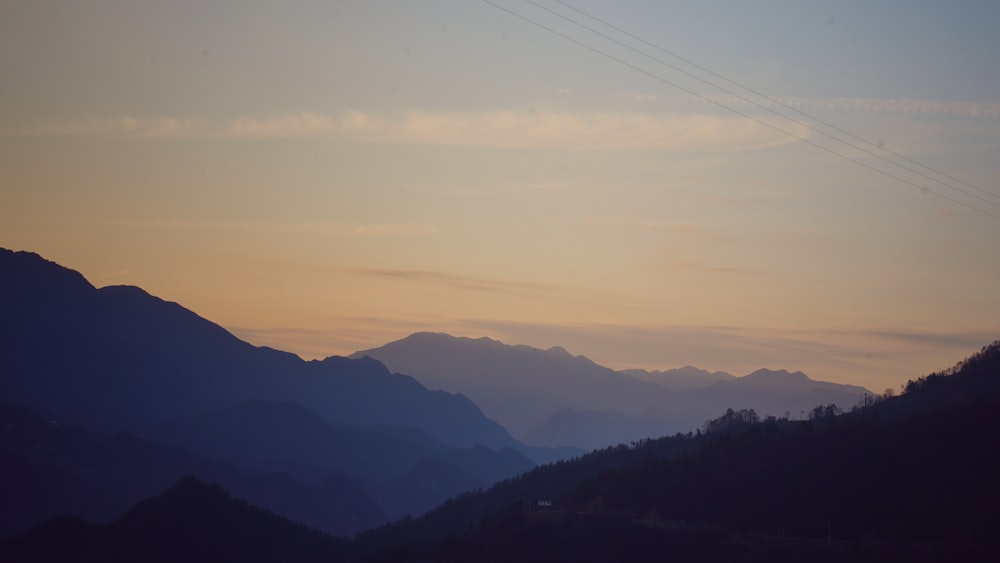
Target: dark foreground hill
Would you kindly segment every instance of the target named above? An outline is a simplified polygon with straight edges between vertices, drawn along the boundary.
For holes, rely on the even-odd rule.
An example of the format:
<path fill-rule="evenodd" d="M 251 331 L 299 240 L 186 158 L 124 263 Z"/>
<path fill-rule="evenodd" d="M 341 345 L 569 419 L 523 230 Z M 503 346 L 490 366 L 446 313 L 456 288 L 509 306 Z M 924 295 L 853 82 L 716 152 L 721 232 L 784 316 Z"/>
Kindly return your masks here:
<path fill-rule="evenodd" d="M 163 442 L 184 445 L 190 450 L 121 433 L 106 435 L 59 423 L 24 409 L 0 405 L 0 506 L 0 539 L 9 537 L 56 516 L 71 514 L 97 523 L 112 520 L 141 499 L 148 498 L 186 473 L 219 483 L 232 493 L 252 503 L 327 532 L 347 536 L 410 514 L 419 514 L 464 491 L 479 488 L 533 467 L 530 461 L 510 449 L 497 452 L 485 447 L 449 448 L 426 436 L 416 437 L 404 429 L 342 427 L 329 424 L 299 405 L 256 402 L 180 422 L 163 429 Z"/>
<path fill-rule="evenodd" d="M 151 563 L 240 561 L 261 563 L 343 561 L 350 542 L 323 534 L 232 497 L 217 485 L 206 484 L 193 477 L 186 477 L 158 496 L 140 503 L 114 522 L 104 525 L 94 525 L 72 517 L 60 518 L 49 522 L 16 539 L 0 545 L 0 560 L 23 563 L 75 561 L 80 562 L 144 562 Z"/>
<path fill-rule="evenodd" d="M 307 362 L 284 352 L 252 346 L 179 305 L 158 299 L 135 287 L 94 288 L 80 274 L 30 253 L 0 250 L 0 411 L 5 431 L 0 437 L 0 491 L 10 494 L 0 497 L 0 540 L 62 513 L 106 521 L 188 473 L 218 482 L 238 496 L 328 532 L 348 535 L 408 514 L 420 514 L 461 491 L 485 486 L 533 467 L 532 462 L 511 448 L 529 451 L 463 396 L 427 389 L 409 376 L 391 373 L 374 359 L 354 360 L 336 357 Z"/>

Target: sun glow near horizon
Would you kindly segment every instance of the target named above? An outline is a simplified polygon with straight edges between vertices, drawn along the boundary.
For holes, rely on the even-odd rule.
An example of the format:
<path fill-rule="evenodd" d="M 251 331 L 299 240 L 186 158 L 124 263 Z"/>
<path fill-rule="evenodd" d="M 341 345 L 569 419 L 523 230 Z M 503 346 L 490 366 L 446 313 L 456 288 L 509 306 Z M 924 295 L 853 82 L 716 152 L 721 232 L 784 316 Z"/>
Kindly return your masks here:
<path fill-rule="evenodd" d="M 613 368 L 667 369 L 687 364 L 741 374 L 766 365 L 880 390 L 946 366 L 1000 336 L 1000 269 L 997 141 L 1000 137 L 1000 73 L 995 72 L 997 6 L 985 2 L 954 9 L 925 2 L 887 2 L 858 14 L 843 6 L 678 6 L 579 2 L 579 7 L 875 144 L 870 146 L 811 121 L 813 128 L 777 116 L 523 3 L 500 4 L 629 64 L 614 61 L 482 3 L 442 1 L 420 3 L 354 2 L 191 7 L 156 1 L 126 10 L 115 2 L 15 2 L 0 23 L 5 90 L 0 97 L 0 246 L 33 251 L 81 272 L 96 285 L 133 284 L 192 309 L 249 340 L 312 357 L 351 353 L 426 329 L 546 348 L 556 344 Z"/>

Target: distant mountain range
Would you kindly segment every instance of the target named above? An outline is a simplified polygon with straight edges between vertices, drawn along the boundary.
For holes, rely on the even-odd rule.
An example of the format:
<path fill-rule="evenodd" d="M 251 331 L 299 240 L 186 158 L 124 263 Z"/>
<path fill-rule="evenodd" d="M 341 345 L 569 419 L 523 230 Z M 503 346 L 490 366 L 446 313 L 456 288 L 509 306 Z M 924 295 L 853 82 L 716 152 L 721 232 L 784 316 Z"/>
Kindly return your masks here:
<path fill-rule="evenodd" d="M 5 473 L 19 503 L 0 502 L 0 537 L 61 513 L 106 518 L 190 472 L 218 480 L 241 496 L 330 532 L 350 534 L 408 513 L 418 514 L 463 491 L 523 472 L 535 464 L 520 452 L 546 455 L 546 451 L 524 447 L 462 395 L 427 389 L 411 377 L 391 372 L 376 360 L 335 357 L 309 362 L 287 353 L 251 345 L 175 303 L 166 302 L 135 287 L 119 286 L 96 289 L 79 274 L 31 253 L 0 249 L 0 397 L 9 426 L 0 439 Z"/>
<path fill-rule="evenodd" d="M 658 370 L 650 371 L 639 369 L 629 369 L 619 370 L 619 372 L 640 380 L 661 385 L 668 388 L 677 390 L 686 389 L 701 389 L 722 381 L 731 381 L 737 377 L 722 371 L 711 372 L 690 365 L 682 367 L 663 371 Z"/>
<path fill-rule="evenodd" d="M 511 346 L 489 338 L 470 339 L 438 333 L 418 333 L 377 348 L 355 352 L 351 358 L 374 357 L 393 370 L 410 374 L 430 388 L 460 393 L 477 403 L 486 414 L 529 444 L 539 446 L 565 446 L 590 449 L 652 437 L 694 430 L 726 408 L 753 409 L 761 416 L 799 415 L 821 404 L 833 404 L 848 409 L 872 393 L 861 387 L 812 380 L 800 372 L 761 370 L 739 378 L 723 372 L 709 372 L 689 366 L 670 371 L 612 370 L 581 356 L 573 356 L 559 346 L 544 350 L 521 345 Z"/>

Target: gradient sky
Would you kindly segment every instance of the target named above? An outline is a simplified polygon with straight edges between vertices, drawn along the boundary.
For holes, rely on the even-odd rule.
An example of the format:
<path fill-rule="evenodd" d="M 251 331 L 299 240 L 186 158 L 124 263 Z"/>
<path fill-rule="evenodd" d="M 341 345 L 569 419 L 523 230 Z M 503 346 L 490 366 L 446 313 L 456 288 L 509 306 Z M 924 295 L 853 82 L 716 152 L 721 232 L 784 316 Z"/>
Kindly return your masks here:
<path fill-rule="evenodd" d="M 669 368 L 689 364 L 741 374 L 762 367 L 801 369 L 816 377 L 881 389 L 950 365 L 1000 336 L 1000 33 L 1000 3 L 993 1 L 569 1 L 572 5 L 737 82 L 968 184 L 957 183 L 904 161 L 910 171 L 870 155 L 895 156 L 814 123 L 788 121 L 520 0 L 493 1 L 553 30 L 548 31 L 481 1 L 4 0 L 0 10 L 0 246 L 33 251 L 80 271 L 96 285 L 133 284 L 192 309 L 250 341 L 317 358 L 372 347 L 423 329 L 545 347 L 559 345 L 612 367 Z M 748 98 L 747 92 L 602 25 L 553 0 L 538 3 Z M 559 37 L 554 30 L 619 61 Z M 816 130 L 850 141 L 846 146 Z"/>

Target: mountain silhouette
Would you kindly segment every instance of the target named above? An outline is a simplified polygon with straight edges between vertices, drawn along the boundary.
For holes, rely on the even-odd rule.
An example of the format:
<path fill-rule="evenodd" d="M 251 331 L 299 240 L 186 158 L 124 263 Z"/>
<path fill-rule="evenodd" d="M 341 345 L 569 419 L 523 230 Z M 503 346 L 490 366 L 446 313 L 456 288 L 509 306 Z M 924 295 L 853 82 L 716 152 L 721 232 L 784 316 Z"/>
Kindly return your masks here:
<path fill-rule="evenodd" d="M 0 492 L 0 538 L 10 537 L 53 517 L 70 514 L 98 522 L 110 521 L 139 501 L 155 494 L 168 484 L 187 474 L 195 474 L 222 484 L 242 497 L 264 507 L 331 533 L 347 535 L 387 522 L 388 517 L 360 481 L 331 470 L 311 482 L 285 473 L 257 471 L 178 448 L 142 439 L 127 433 L 103 435 L 72 426 L 63 425 L 25 409 L 0 405 Z"/>
<path fill-rule="evenodd" d="M 618 371 L 642 381 L 653 383 L 672 389 L 701 389 L 721 381 L 728 381 L 736 378 L 732 375 L 721 371 L 711 372 L 692 366 L 688 365 L 680 368 L 649 371 L 641 369 L 627 369 Z"/>
<path fill-rule="evenodd" d="M 448 445 L 467 447 L 479 444 L 495 447 L 520 447 L 499 424 L 484 417 L 477 406 L 461 395 L 426 389 L 411 377 L 391 372 L 376 360 L 333 357 L 320 361 L 304 361 L 289 353 L 251 345 L 175 303 L 164 301 L 134 287 L 118 286 L 96 289 L 79 274 L 30 253 L 0 250 L 0 354 L 0 394 L 7 403 L 27 407 L 61 421 L 105 431 L 142 431 L 177 417 L 208 412 L 258 398 L 299 403 L 331 422 L 352 425 L 395 425 L 416 427 Z"/>
<path fill-rule="evenodd" d="M 355 427 L 331 424 L 299 404 L 252 400 L 233 407 L 177 420 L 150 433 L 163 442 L 184 446 L 196 453 L 266 474 L 282 473 L 306 483 L 319 483 L 331 473 L 345 475 L 364 484 L 364 489 L 375 497 L 389 519 L 421 514 L 454 495 L 516 475 L 535 467 L 533 462 L 513 449 L 494 450 L 487 447 L 458 448 L 446 446 L 415 429 L 380 427 Z M 404 487 L 400 485 L 415 474 L 419 474 L 424 481 L 437 483 L 432 487 Z"/>
<path fill-rule="evenodd" d="M 847 409 L 871 393 L 862 387 L 815 381 L 798 372 L 760 370 L 741 378 L 721 372 L 710 373 L 690 366 L 661 373 L 639 370 L 613 371 L 582 356 L 574 356 L 559 347 L 543 350 L 522 345 L 511 346 L 490 338 L 463 338 L 440 333 L 417 333 L 377 348 L 356 352 L 351 358 L 373 357 L 392 369 L 411 374 L 427 387 L 460 393 L 476 402 L 486 413 L 528 444 L 547 447 L 568 446 L 589 449 L 692 430 L 727 408 L 755 409 L 761 416 L 804 412 L 819 404 L 834 404 Z"/>
<path fill-rule="evenodd" d="M 142 561 L 150 563 L 240 561 L 264 563 L 338 561 L 345 560 L 349 547 L 347 540 L 331 537 L 232 497 L 218 485 L 205 483 L 191 475 L 181 479 L 165 491 L 136 505 L 124 515 L 109 524 L 91 524 L 74 517 L 64 517 L 49 522 L 16 539 L 0 544 L 0 560 L 21 562 L 100 561 L 109 563 Z"/>
<path fill-rule="evenodd" d="M 0 509 L 0 538 L 62 512 L 105 521 L 188 472 L 218 481 L 241 497 L 324 530 L 345 535 L 409 514 L 418 514 L 467 488 L 482 487 L 530 468 L 534 463 L 513 449 L 531 452 L 463 396 L 426 389 L 410 376 L 392 373 L 376 360 L 334 357 L 308 362 L 285 352 L 252 346 L 187 309 L 126 285 L 95 289 L 82 275 L 31 253 L 0 250 L 0 381 L 0 396 L 8 418 L 15 408 L 31 413 L 2 442 L 8 458 L 12 502 Z M 400 484 L 416 475 L 440 485 L 408 494 Z"/>
<path fill-rule="evenodd" d="M 573 406 L 604 390 L 613 389 L 609 378 L 614 376 L 613 372 L 581 356 L 575 357 L 560 348 L 545 350 L 524 346 L 510 346 L 489 338 L 460 338 L 441 333 L 416 333 L 375 349 L 359 351 L 349 357 L 356 358 L 372 357 L 392 367 L 406 366 L 410 373 L 429 388 L 453 390 L 467 396 L 479 405 L 487 415 L 501 423 L 516 436 L 522 436 L 542 422 L 556 410 Z M 608 404 L 605 408 L 613 409 L 618 405 Z"/>

